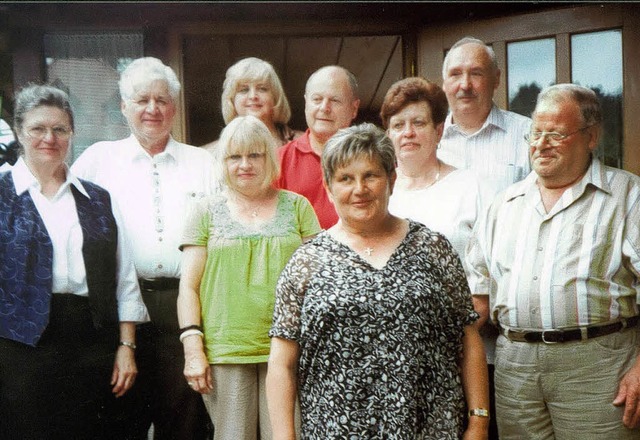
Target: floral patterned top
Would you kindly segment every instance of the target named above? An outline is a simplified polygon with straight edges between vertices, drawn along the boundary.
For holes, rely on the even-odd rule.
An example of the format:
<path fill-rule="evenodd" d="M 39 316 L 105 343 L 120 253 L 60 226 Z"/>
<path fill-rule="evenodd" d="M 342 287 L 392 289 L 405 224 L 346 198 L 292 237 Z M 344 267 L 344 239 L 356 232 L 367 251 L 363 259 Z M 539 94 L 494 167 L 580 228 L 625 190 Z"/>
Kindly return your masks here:
<path fill-rule="evenodd" d="M 301 348 L 298 375 L 303 439 L 458 439 L 461 435 L 465 404 L 460 374 L 463 329 L 477 319 L 462 266 L 450 243 L 441 235 L 416 222 L 409 221 L 409 232 L 382 269 L 375 269 L 351 249 L 324 232 L 298 249 L 284 270 L 278 282 L 273 324 L 269 335 L 297 341 Z"/>

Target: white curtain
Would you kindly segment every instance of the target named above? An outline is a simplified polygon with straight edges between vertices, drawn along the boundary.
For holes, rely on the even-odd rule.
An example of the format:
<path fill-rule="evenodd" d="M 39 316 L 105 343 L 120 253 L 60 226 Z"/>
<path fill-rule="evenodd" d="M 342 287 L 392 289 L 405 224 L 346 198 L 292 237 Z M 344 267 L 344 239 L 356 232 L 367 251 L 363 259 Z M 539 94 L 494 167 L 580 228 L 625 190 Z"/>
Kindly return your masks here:
<path fill-rule="evenodd" d="M 143 37 L 141 33 L 117 33 L 109 32 L 97 34 L 45 34 L 44 42 L 48 81 L 66 91 L 69 95 L 74 113 L 75 123 L 74 143 L 71 154 L 70 163 L 77 158 L 82 151 L 95 142 L 103 140 L 116 140 L 124 137 L 130 132 L 120 112 L 120 97 L 118 89 L 119 74 L 132 60 L 143 56 Z"/>

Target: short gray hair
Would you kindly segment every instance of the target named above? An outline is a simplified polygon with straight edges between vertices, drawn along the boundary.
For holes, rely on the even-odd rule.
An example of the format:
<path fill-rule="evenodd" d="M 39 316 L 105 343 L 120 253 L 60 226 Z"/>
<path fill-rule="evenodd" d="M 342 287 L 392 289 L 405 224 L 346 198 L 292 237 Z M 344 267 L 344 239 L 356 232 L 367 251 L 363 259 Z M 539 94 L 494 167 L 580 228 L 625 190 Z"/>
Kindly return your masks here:
<path fill-rule="evenodd" d="M 279 175 L 279 168 L 276 153 L 277 144 L 266 125 L 255 116 L 248 115 L 234 118 L 222 131 L 218 142 L 214 150 L 214 167 L 221 185 L 228 186 L 230 182 L 225 160 L 231 155 L 236 154 L 265 153 L 266 158 L 266 175 L 263 183 L 265 187 L 271 185 Z"/>
<path fill-rule="evenodd" d="M 74 128 L 74 118 L 68 94 L 56 87 L 49 85 L 28 84 L 17 93 L 15 97 L 14 114 L 14 131 L 17 133 L 21 131 L 24 121 L 24 115 L 28 112 L 40 106 L 48 106 L 58 108 L 63 111 L 68 115 L 72 131 Z"/>
<path fill-rule="evenodd" d="M 485 50 L 491 62 L 491 66 L 495 73 L 499 69 L 495 53 L 492 47 L 488 45 L 483 41 L 474 37 L 467 36 L 459 40 L 450 48 L 445 57 L 443 63 L 442 72 L 443 80 L 446 76 L 446 72 L 450 58 L 450 54 L 456 49 L 462 46 L 469 44 L 474 44 L 482 46 Z"/>
<path fill-rule="evenodd" d="M 119 83 L 119 89 L 122 100 L 127 100 L 132 98 L 135 92 L 134 85 L 141 80 L 148 82 L 156 80 L 161 80 L 166 82 L 170 96 L 175 102 L 178 98 L 181 89 L 181 85 L 176 74 L 171 67 L 163 64 L 159 59 L 151 57 L 143 57 L 132 61 L 125 69 L 122 73 Z"/>
<path fill-rule="evenodd" d="M 545 87 L 539 94 L 537 98 L 536 107 L 543 102 L 562 102 L 568 100 L 575 102 L 579 107 L 583 124 L 586 126 L 600 125 L 603 121 L 601 106 L 598 97 L 594 91 L 586 87 L 575 84 L 566 83 Z M 535 108 L 533 114 L 535 115 L 536 111 Z"/>
<path fill-rule="evenodd" d="M 377 160 L 385 171 L 388 177 L 392 176 L 395 172 L 396 162 L 395 152 L 392 142 L 380 128 L 371 123 L 364 123 L 339 130 L 334 136 L 329 139 L 324 148 L 321 159 L 325 182 L 329 187 L 337 169 L 346 166 L 363 155 L 371 159 Z"/>

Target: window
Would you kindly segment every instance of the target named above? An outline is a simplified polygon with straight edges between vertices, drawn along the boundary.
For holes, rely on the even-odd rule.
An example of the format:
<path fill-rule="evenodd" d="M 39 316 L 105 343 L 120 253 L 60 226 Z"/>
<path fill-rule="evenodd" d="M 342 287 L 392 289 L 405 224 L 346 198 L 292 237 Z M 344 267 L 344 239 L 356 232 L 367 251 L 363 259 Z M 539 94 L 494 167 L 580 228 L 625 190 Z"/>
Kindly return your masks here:
<path fill-rule="evenodd" d="M 603 132 L 596 153 L 606 164 L 621 167 L 622 151 L 622 113 L 623 83 L 622 42 L 622 32 L 618 30 L 601 31 L 571 35 L 571 74 L 572 82 L 593 89 L 600 99 L 603 115 Z M 594 68 L 594 66 L 602 66 L 602 68 Z"/>
<path fill-rule="evenodd" d="M 428 78 L 439 78 L 444 51 L 462 37 L 471 35 L 492 45 L 503 77 L 493 98 L 498 106 L 525 113 L 529 110 L 518 110 L 518 102 L 511 103 L 521 84 L 531 84 L 532 77 L 540 87 L 546 86 L 547 60 L 553 60 L 555 83 L 577 83 L 591 88 L 601 97 L 604 114 L 604 130 L 600 145 L 596 152 L 608 165 L 621 167 L 640 176 L 640 148 L 637 141 L 640 137 L 640 108 L 637 104 L 640 96 L 640 63 L 634 62 L 640 45 L 640 16 L 631 4 L 605 2 L 595 5 L 563 7 L 537 12 L 470 22 L 429 27 L 420 33 L 418 43 L 420 48 L 418 60 L 420 73 Z M 527 64 L 527 60 L 516 61 L 520 55 L 540 61 L 544 41 L 553 41 L 554 55 L 545 55 L 542 68 L 538 63 L 520 80 L 516 67 Z"/>
<path fill-rule="evenodd" d="M 555 39 L 551 38 L 542 39 L 509 43 L 507 45 L 507 81 L 509 110 L 530 117 L 534 109 L 538 93 L 545 87 L 556 83 L 555 53 Z"/>
<path fill-rule="evenodd" d="M 69 94 L 75 121 L 75 130 L 70 160 L 72 162 L 89 146 L 98 141 L 119 139 L 127 136 L 129 132 L 126 122 L 120 111 L 120 97 L 117 83 L 121 72 L 133 59 L 143 56 L 143 41 L 142 34 L 134 33 L 103 33 L 99 34 L 45 34 L 44 45 L 48 81 L 64 90 Z"/>

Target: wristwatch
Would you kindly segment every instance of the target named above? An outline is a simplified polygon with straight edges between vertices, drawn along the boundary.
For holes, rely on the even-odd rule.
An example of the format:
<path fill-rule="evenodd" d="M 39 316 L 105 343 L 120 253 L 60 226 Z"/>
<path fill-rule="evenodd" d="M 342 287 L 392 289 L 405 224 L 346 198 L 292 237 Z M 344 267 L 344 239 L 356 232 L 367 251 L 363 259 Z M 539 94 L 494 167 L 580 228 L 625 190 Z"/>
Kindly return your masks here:
<path fill-rule="evenodd" d="M 490 418 L 488 409 L 480 408 L 475 408 L 468 411 L 469 418 L 470 417 L 474 416 L 486 418 Z"/>

